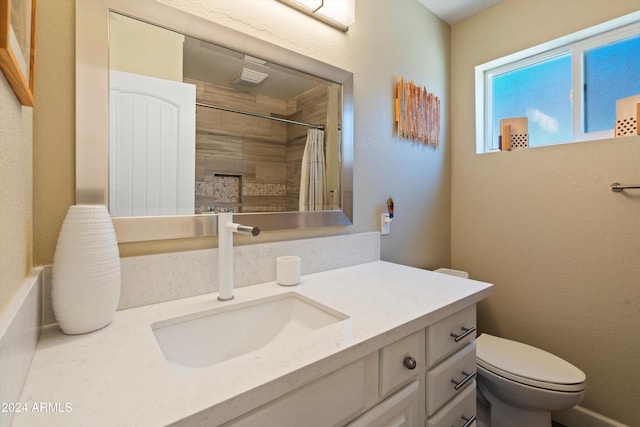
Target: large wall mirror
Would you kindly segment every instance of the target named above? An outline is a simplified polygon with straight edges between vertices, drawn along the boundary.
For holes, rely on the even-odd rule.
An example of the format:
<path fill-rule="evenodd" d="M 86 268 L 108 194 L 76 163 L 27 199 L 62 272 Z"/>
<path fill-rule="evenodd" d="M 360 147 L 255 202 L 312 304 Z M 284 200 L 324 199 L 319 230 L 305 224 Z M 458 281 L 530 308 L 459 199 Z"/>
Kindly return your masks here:
<path fill-rule="evenodd" d="M 313 227 L 350 225 L 352 216 L 353 111 L 351 73 L 151 0 L 76 0 L 76 202 L 108 204 L 120 242 L 126 242 L 216 235 L 215 212 L 231 212 L 244 218 L 237 219 L 267 231 Z"/>

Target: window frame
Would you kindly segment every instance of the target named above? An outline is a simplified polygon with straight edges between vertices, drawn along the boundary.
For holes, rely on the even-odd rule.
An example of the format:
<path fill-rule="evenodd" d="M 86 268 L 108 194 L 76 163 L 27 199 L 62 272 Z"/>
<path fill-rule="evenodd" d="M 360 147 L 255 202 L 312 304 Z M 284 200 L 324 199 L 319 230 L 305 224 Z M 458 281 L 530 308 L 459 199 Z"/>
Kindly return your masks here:
<path fill-rule="evenodd" d="M 492 137 L 492 80 L 493 76 L 555 58 L 567 54 L 571 55 L 572 71 L 572 117 L 573 139 L 558 143 L 536 145 L 545 146 L 612 138 L 613 134 L 611 130 L 584 133 L 583 128 L 585 118 L 584 105 L 584 52 L 590 49 L 640 34 L 640 11 L 638 11 L 571 34 L 503 57 L 480 65 L 475 67 L 476 140 L 476 154 L 500 151 L 491 147 Z"/>

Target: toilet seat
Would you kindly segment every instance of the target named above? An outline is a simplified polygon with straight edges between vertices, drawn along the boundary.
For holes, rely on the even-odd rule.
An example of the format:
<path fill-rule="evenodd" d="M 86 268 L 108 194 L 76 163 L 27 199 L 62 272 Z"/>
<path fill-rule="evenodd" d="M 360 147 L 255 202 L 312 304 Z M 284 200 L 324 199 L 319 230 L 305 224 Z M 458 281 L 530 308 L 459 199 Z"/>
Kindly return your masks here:
<path fill-rule="evenodd" d="M 532 346 L 482 333 L 476 340 L 476 350 L 477 364 L 489 372 L 515 382 L 548 390 L 564 392 L 580 392 L 586 389 L 586 375 L 581 370 L 557 356 Z"/>

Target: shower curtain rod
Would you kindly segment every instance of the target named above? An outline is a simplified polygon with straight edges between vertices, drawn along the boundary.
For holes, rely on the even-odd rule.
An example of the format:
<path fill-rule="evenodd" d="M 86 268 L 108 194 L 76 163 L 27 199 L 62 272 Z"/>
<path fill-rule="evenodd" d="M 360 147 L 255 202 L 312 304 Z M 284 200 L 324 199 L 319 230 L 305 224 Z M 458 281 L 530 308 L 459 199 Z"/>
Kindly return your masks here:
<path fill-rule="evenodd" d="M 317 129 L 324 130 L 324 125 L 319 125 L 296 121 L 255 113 L 232 109 L 226 107 L 218 106 L 196 102 L 195 106 L 198 106 L 220 110 L 228 112 L 236 113 L 250 116 L 278 121 L 298 125 L 305 126 Z"/>

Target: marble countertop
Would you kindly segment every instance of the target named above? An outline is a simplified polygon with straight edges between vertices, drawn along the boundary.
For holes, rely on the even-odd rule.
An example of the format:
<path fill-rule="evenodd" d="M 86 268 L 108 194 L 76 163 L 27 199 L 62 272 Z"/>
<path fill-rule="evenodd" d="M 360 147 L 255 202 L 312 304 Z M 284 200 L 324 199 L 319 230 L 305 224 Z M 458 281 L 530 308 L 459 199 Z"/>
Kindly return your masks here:
<path fill-rule="evenodd" d="M 327 374 L 486 297 L 491 293 L 492 285 L 381 261 L 302 276 L 301 283 L 293 287 L 284 287 L 271 282 L 235 289 L 235 299 L 229 302 L 218 302 L 216 293 L 118 311 L 111 325 L 96 332 L 76 336 L 64 335 L 56 325 L 49 325 L 43 330 L 20 401 L 28 411 L 15 414 L 13 426 L 163 426 L 191 416 L 206 418 L 208 425 L 218 425 Z M 171 370 L 155 339 L 151 325 L 158 321 L 287 292 L 295 292 L 346 314 L 349 318 L 275 346 L 266 347 L 194 372 L 178 375 Z"/>

